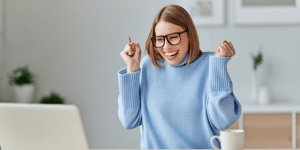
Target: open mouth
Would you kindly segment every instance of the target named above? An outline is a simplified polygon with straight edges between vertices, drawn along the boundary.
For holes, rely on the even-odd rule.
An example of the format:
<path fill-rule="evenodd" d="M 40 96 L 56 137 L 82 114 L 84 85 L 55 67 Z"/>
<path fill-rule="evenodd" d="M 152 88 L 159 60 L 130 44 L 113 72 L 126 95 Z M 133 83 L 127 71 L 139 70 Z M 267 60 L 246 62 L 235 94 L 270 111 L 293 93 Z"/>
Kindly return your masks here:
<path fill-rule="evenodd" d="M 166 57 L 170 60 L 174 59 L 177 55 L 179 52 L 178 50 L 177 52 L 171 53 L 165 53 Z"/>
<path fill-rule="evenodd" d="M 167 56 L 172 56 L 177 54 L 178 52 L 179 51 L 171 53 L 166 53 Z"/>

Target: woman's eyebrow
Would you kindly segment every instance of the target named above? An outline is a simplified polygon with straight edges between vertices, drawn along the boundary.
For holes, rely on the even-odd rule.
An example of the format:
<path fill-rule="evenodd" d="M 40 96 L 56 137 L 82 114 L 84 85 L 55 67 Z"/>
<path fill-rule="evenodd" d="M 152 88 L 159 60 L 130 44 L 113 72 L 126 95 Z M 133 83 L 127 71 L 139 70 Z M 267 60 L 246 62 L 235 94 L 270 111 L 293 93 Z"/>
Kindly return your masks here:
<path fill-rule="evenodd" d="M 175 32 L 173 32 L 168 34 L 162 35 L 155 35 L 158 36 L 164 36 L 176 33 L 181 32 L 179 31 Z"/>

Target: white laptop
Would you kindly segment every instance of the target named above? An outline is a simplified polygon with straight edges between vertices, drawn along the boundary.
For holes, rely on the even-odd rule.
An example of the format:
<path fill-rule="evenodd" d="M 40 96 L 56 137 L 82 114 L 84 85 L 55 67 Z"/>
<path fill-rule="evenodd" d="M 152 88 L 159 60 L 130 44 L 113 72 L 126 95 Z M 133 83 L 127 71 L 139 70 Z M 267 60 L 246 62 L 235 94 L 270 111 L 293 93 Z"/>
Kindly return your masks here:
<path fill-rule="evenodd" d="M 1 150 L 88 150 L 88 145 L 85 134 L 79 111 L 76 105 L 68 104 L 37 104 L 15 103 L 0 103 L 0 142 Z"/>

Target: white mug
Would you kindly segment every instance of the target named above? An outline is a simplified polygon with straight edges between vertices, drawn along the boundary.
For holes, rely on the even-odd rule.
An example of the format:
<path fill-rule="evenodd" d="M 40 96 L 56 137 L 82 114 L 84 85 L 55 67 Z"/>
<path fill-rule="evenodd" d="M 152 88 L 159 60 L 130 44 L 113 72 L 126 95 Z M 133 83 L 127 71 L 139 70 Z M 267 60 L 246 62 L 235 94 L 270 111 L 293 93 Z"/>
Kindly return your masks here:
<path fill-rule="evenodd" d="M 222 150 L 244 150 L 244 130 L 232 129 L 228 129 L 226 130 L 221 130 L 220 132 L 220 136 L 213 136 L 211 139 L 211 145 L 216 149 L 220 149 L 213 144 L 213 140 L 216 138 L 218 138 L 221 144 L 221 146 Z"/>

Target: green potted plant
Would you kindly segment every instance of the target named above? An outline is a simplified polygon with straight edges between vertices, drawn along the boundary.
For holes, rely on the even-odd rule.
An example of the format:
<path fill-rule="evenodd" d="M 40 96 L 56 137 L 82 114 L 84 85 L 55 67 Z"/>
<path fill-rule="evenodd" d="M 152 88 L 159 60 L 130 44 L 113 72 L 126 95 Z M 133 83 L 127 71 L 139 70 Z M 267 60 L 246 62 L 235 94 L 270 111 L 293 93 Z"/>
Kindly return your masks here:
<path fill-rule="evenodd" d="M 32 101 L 33 99 L 34 92 L 35 88 L 34 81 L 34 75 L 31 70 L 30 70 L 28 65 L 26 65 L 22 67 L 19 67 L 13 70 L 12 73 L 8 74 L 9 80 L 9 85 L 13 87 L 14 89 L 15 96 L 17 100 L 17 102 L 24 103 L 28 103 Z"/>
<path fill-rule="evenodd" d="M 259 81 L 258 78 L 257 71 L 258 67 L 262 64 L 263 60 L 262 50 L 261 52 L 262 47 L 260 47 L 257 55 L 252 54 L 253 66 L 252 84 L 252 89 L 250 90 L 252 90 L 251 94 L 252 92 L 252 97 L 251 97 L 253 101 L 257 101 L 258 95 L 258 90 L 260 87 L 259 83 L 257 82 Z"/>
<path fill-rule="evenodd" d="M 42 97 L 39 101 L 39 103 L 46 104 L 64 104 L 64 100 L 58 93 L 51 91 L 51 94 L 47 96 Z"/>
<path fill-rule="evenodd" d="M 252 53 L 253 64 L 253 68 L 255 72 L 256 71 L 258 67 L 258 66 L 262 64 L 263 60 L 262 52 L 260 50 L 259 53 L 257 55 L 253 55 Z"/>

